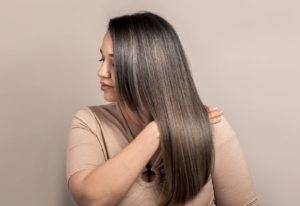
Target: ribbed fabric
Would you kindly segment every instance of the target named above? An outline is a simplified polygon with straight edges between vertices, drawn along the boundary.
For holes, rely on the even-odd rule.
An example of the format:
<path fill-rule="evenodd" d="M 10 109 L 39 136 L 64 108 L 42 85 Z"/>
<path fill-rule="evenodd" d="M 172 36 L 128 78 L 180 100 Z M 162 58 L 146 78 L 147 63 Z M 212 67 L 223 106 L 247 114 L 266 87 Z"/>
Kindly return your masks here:
<path fill-rule="evenodd" d="M 124 117 L 121 112 L 118 102 L 114 102 L 106 105 L 84 107 L 73 116 L 69 130 L 67 149 L 66 176 L 68 183 L 71 176 L 78 171 L 86 169 L 94 169 L 104 162 L 117 154 L 134 140 Z M 213 125 L 214 129 L 213 138 L 215 149 L 215 169 L 209 181 L 194 200 L 186 204 L 186 206 L 258 206 L 255 190 L 245 156 L 236 134 L 224 116 L 222 121 Z M 151 182 L 145 182 L 142 178 L 142 174 L 148 170 L 145 166 L 142 171 L 128 192 L 118 204 L 118 206 L 156 206 L 163 198 L 161 190 L 165 175 L 162 158 L 161 152 L 150 170 L 156 174 L 155 180 Z"/>

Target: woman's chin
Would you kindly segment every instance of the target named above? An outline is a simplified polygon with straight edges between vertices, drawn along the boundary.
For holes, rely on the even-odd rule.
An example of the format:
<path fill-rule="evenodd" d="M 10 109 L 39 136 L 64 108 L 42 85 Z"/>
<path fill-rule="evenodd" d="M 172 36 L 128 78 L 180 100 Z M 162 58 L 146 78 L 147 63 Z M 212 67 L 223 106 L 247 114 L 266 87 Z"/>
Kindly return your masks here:
<path fill-rule="evenodd" d="M 115 96 L 107 95 L 104 94 L 104 99 L 108 102 L 117 102 L 117 98 Z"/>

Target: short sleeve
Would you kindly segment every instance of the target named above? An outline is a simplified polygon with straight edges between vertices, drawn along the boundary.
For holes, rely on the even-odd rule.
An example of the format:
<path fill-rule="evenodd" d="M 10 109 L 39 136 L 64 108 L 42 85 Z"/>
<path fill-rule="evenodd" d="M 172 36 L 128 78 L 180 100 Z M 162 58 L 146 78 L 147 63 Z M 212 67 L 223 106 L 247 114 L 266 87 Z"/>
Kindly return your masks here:
<path fill-rule="evenodd" d="M 69 130 L 67 146 L 66 171 L 67 182 L 69 182 L 70 177 L 75 173 L 81 170 L 88 169 L 94 169 L 105 161 L 104 155 L 100 145 L 99 140 L 96 134 L 103 134 L 100 132 L 96 133 L 96 123 L 95 118 L 92 111 L 88 107 L 84 107 L 76 113 L 72 118 Z"/>
<path fill-rule="evenodd" d="M 245 156 L 242 148 L 239 141 L 236 132 L 232 128 L 226 119 L 223 114 L 222 121 L 214 125 L 214 133 L 215 155 L 215 169 L 212 175 L 212 180 L 214 189 L 214 193 L 217 206 L 258 206 L 257 198 L 251 176 Z"/>

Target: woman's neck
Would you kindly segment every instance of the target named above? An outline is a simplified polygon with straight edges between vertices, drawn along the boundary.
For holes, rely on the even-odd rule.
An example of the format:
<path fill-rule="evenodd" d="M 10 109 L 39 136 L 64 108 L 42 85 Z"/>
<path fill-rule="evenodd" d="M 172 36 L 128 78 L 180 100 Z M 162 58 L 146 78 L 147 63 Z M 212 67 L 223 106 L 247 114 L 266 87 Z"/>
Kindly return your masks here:
<path fill-rule="evenodd" d="M 120 104 L 119 103 L 121 111 L 130 129 L 133 136 L 134 139 L 151 121 L 147 120 L 143 115 L 141 115 L 143 119 L 146 123 L 145 125 L 129 108 L 125 103 L 124 107 Z M 146 114 L 149 116 L 151 116 L 147 110 L 148 113 Z M 152 119 L 151 117 L 150 119 Z"/>

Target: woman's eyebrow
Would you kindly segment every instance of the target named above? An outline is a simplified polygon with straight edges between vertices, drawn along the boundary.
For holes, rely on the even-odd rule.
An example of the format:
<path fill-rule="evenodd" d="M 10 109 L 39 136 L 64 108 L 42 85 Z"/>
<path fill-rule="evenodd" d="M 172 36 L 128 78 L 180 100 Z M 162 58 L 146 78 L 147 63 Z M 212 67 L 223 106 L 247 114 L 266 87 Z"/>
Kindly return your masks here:
<path fill-rule="evenodd" d="M 114 54 L 109 54 L 109 56 L 114 57 Z M 100 49 L 101 54 L 103 54 L 102 50 Z"/>

